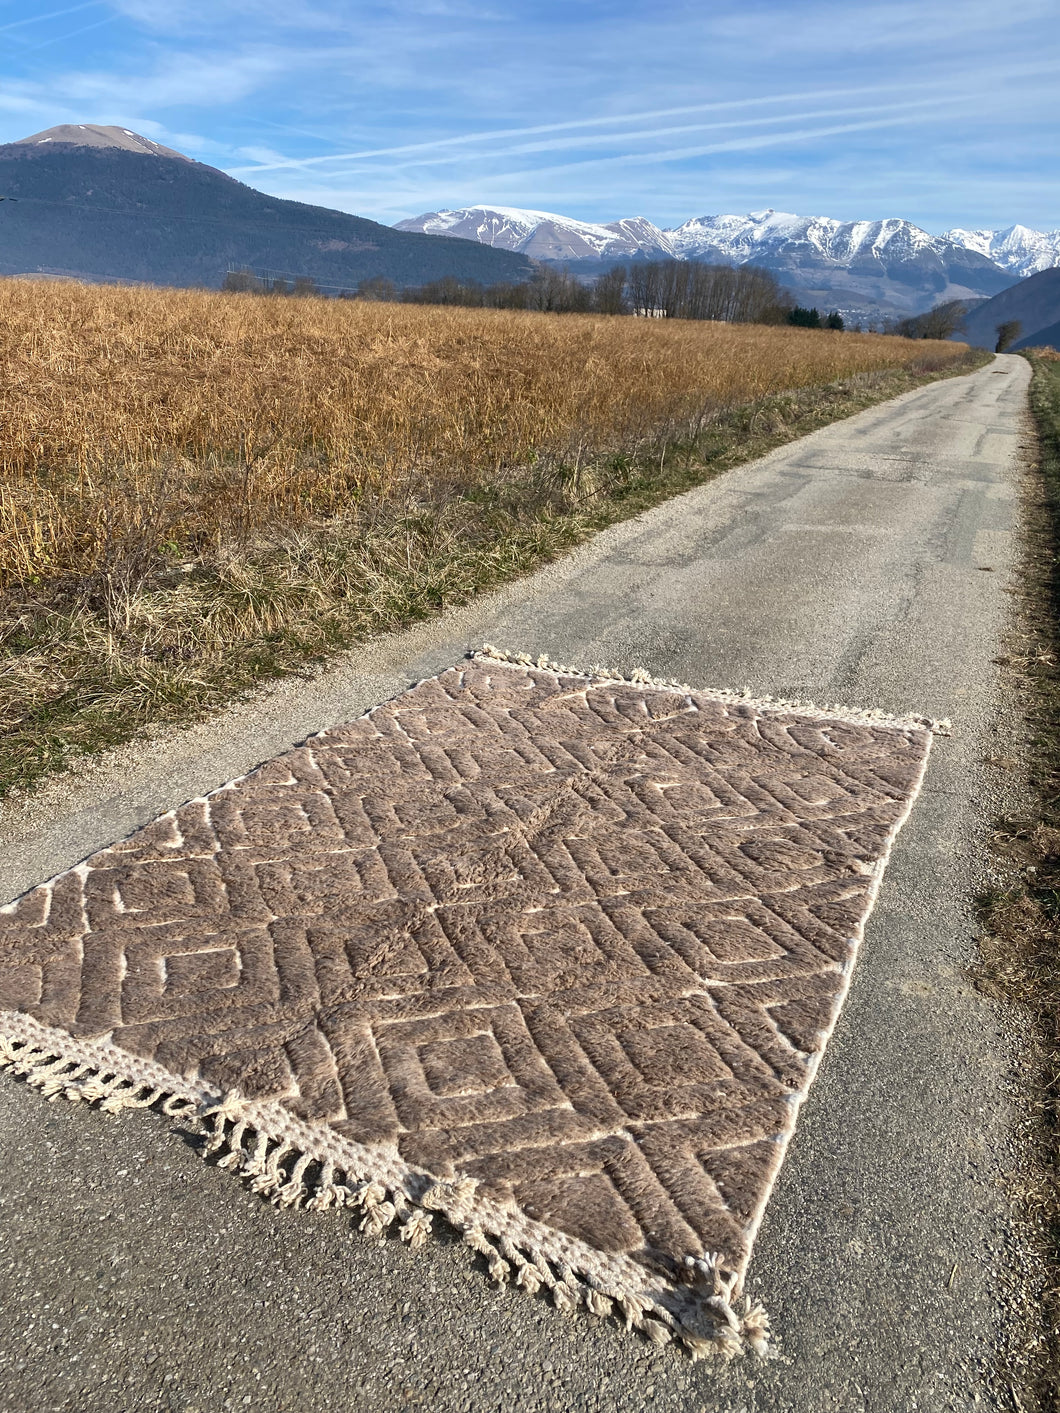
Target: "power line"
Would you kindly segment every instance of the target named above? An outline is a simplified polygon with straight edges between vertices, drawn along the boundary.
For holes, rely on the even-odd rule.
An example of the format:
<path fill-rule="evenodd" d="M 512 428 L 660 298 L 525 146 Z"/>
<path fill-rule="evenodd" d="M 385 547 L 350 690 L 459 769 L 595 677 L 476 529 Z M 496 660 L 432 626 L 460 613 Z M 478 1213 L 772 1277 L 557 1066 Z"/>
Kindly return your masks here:
<path fill-rule="evenodd" d="M 326 282 L 304 271 L 295 272 L 270 268 L 262 269 L 251 269 L 246 266 L 238 266 L 230 263 L 226 270 L 226 275 L 248 275 L 259 280 L 265 285 L 278 278 L 310 281 L 317 289 L 344 293 L 357 294 L 357 287 Z"/>

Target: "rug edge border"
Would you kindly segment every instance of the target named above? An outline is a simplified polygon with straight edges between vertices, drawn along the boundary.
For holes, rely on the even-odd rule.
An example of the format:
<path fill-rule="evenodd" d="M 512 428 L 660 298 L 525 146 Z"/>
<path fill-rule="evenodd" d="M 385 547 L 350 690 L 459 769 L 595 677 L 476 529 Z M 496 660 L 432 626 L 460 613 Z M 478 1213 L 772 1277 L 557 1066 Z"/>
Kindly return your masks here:
<path fill-rule="evenodd" d="M 492 662 L 523 670 L 543 670 L 558 675 L 579 677 L 592 682 L 610 682 L 653 690 L 676 691 L 727 704 L 746 706 L 762 712 L 805 715 L 857 725 L 873 725 L 897 729 L 926 731 L 932 735 L 950 735 L 953 728 L 949 718 L 935 718 L 915 713 L 889 713 L 877 708 L 860 708 L 841 704 L 823 705 L 807 700 L 754 696 L 749 687 L 742 692 L 723 688 L 700 688 L 672 679 L 655 678 L 644 669 L 636 668 L 627 673 L 595 665 L 583 668 L 562 665 L 541 654 L 536 658 L 529 654 L 505 650 L 486 642 L 482 648 L 468 653 L 467 658 L 473 661 Z"/>
<path fill-rule="evenodd" d="M 561 1314 L 583 1309 L 602 1319 L 620 1309 L 626 1332 L 636 1330 L 657 1348 L 676 1342 L 695 1360 L 710 1354 L 725 1359 L 750 1351 L 764 1357 L 768 1351 L 769 1320 L 763 1306 L 742 1295 L 739 1273 L 721 1269 L 720 1257 L 688 1258 L 689 1285 L 635 1278 L 634 1262 L 601 1253 L 587 1243 L 525 1217 L 473 1192 L 474 1179 L 440 1180 L 407 1164 L 394 1150 L 372 1149 L 295 1116 L 276 1102 L 252 1102 L 236 1091 L 223 1092 L 199 1080 L 190 1080 L 114 1044 L 110 1034 L 81 1038 L 18 1011 L 0 1009 L 0 1070 L 9 1070 L 50 1101 L 60 1098 L 94 1105 L 115 1116 L 127 1109 L 160 1107 L 166 1117 L 188 1119 L 199 1131 L 212 1118 L 200 1158 L 222 1153 L 219 1164 L 282 1207 L 352 1206 L 364 1214 L 358 1228 L 370 1237 L 380 1237 L 401 1217 L 400 1236 L 414 1248 L 430 1238 L 432 1217 L 438 1214 L 472 1251 L 486 1258 L 491 1281 L 503 1288 L 516 1265 L 515 1287 L 531 1295 L 544 1285 Z M 318 1163 L 326 1179 L 310 1191 L 301 1180 L 308 1165 Z M 358 1179 L 355 1191 L 333 1183 L 334 1171 Z M 241 1145 L 248 1129 L 259 1138 L 257 1153 L 248 1153 Z M 332 1199 L 328 1191 L 351 1195 Z"/>
<path fill-rule="evenodd" d="M 797 1129 L 804 1105 L 813 1089 L 836 1028 L 845 1009 L 869 923 L 874 913 L 892 853 L 902 830 L 909 819 L 921 792 L 926 776 L 935 733 L 929 730 L 926 747 L 914 785 L 909 794 L 904 809 L 889 830 L 885 849 L 874 864 L 867 905 L 851 938 L 852 947 L 847 964 L 843 970 L 843 980 L 827 1030 L 824 1034 L 805 1083 L 794 1097 L 795 1107 L 791 1122 L 779 1143 L 779 1154 L 771 1177 L 763 1192 L 761 1200 L 748 1228 L 747 1251 L 744 1273 L 749 1269 L 762 1222 L 786 1160 L 789 1147 Z"/>

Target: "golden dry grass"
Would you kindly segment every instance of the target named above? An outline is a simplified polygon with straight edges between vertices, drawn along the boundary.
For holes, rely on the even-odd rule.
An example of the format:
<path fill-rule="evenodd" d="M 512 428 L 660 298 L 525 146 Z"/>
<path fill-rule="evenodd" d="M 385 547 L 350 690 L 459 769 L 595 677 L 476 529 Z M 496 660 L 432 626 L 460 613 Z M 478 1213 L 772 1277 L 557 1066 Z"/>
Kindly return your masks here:
<path fill-rule="evenodd" d="M 964 352 L 958 345 L 915 343 L 874 335 L 834 335 L 808 330 L 324 301 L 223 296 L 202 292 L 4 281 L 0 283 L 0 383 L 3 395 L 0 447 L 0 574 L 3 582 L 94 572 L 130 534 L 149 531 L 157 546 L 192 553 L 280 522 L 290 526 L 342 512 L 364 495 L 404 496 L 425 477 L 457 490 L 487 474 L 501 478 L 538 457 L 577 460 L 667 431 L 695 429 L 718 410 L 780 392 L 889 368 L 944 365 Z"/>
<path fill-rule="evenodd" d="M 74 753 L 118 743 L 154 721 L 191 719 L 255 681 L 424 615 L 533 567 L 594 531 L 814 427 L 980 359 L 959 345 L 796 329 L 307 300 L 0 280 L 0 790 L 35 781 Z"/>

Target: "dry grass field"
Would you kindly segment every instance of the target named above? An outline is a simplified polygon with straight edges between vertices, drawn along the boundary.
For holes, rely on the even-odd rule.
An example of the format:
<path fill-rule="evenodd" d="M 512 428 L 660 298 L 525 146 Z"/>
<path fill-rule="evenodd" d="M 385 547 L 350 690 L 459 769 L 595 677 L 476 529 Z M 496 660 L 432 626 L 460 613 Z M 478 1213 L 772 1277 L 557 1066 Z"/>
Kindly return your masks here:
<path fill-rule="evenodd" d="M 922 381 L 982 361 L 959 345 L 797 329 L 346 302 L 5 280 L 0 281 L 0 631 L 5 651 L 0 691 L 0 785 L 29 782 L 73 752 L 112 743 L 153 719 L 191 716 L 254 680 L 454 601 L 533 565 L 599 527 L 693 484 L 751 454 Z"/>

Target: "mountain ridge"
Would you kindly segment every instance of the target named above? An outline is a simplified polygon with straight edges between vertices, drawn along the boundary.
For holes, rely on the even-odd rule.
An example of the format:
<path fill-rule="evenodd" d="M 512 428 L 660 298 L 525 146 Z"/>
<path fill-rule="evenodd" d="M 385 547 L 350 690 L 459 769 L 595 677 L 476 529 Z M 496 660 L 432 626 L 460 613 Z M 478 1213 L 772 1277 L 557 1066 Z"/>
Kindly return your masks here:
<path fill-rule="evenodd" d="M 460 236 L 524 251 L 541 225 L 569 231 L 585 241 L 583 248 L 570 252 L 576 259 L 593 255 L 609 259 L 632 254 L 637 248 L 665 255 L 698 257 L 696 235 L 706 233 L 723 238 L 704 242 L 724 248 L 727 235 L 731 244 L 746 243 L 749 230 L 768 227 L 788 234 L 802 227 L 827 240 L 836 232 L 874 231 L 913 232 L 920 243 L 937 247 L 942 243 L 962 247 L 1022 276 L 1060 265 L 1060 231 L 1041 231 L 1018 224 L 1002 228 L 952 228 L 936 236 L 901 218 L 847 222 L 825 217 L 803 217 L 769 208 L 744 215 L 724 214 L 691 218 L 675 227 L 660 227 L 643 216 L 602 223 L 594 223 L 534 209 L 478 204 L 467 207 L 426 213 L 394 223 L 396 229 Z"/>
<path fill-rule="evenodd" d="M 992 349 L 995 345 L 999 326 L 1010 321 L 1018 321 L 1021 327 L 1018 340 L 1012 345 L 1013 349 L 1051 343 L 1056 335 L 1055 331 L 1060 318 L 1060 267 L 1052 267 L 1025 278 L 974 309 L 966 316 L 956 337 L 972 345 Z"/>
<path fill-rule="evenodd" d="M 1060 265 L 1060 231 L 1040 231 L 1017 224 L 1006 228 L 967 229 L 955 228 L 945 233 L 946 237 L 963 244 L 969 249 L 975 250 L 993 260 L 1002 267 L 1022 277 L 1028 276 Z"/>
<path fill-rule="evenodd" d="M 591 273 L 592 266 L 632 259 L 671 258 L 733 264 L 753 263 L 769 270 L 802 299 L 867 313 L 917 313 L 947 299 L 991 298 L 1017 278 L 990 257 L 944 236 L 935 236 L 900 218 L 872 221 L 843 222 L 827 217 L 805 217 L 768 208 L 745 215 L 727 214 L 691 218 L 677 226 L 662 229 L 642 216 L 603 224 L 577 221 L 552 212 L 480 205 L 430 213 L 398 222 L 395 229 L 480 241 L 551 263 L 570 263 L 580 273 Z"/>
<path fill-rule="evenodd" d="M 640 216 L 595 224 L 536 209 L 481 205 L 427 213 L 389 227 L 349 213 L 269 196 L 126 127 L 65 123 L 0 147 L 0 193 L 16 200 L 0 207 L 0 273 L 59 274 L 83 278 L 217 286 L 228 268 L 264 269 L 306 275 L 335 290 L 377 276 L 406 287 L 451 276 L 484 284 L 525 281 L 542 265 L 564 264 L 581 279 L 617 262 L 666 258 L 762 267 L 772 273 L 801 301 L 870 320 L 917 313 L 949 299 L 985 300 L 1040 269 L 1060 266 L 1060 232 L 1039 232 L 1019 225 L 997 230 L 956 228 L 937 237 L 902 219 L 846 222 L 772 210 L 695 217 L 665 229 Z"/>
<path fill-rule="evenodd" d="M 485 283 L 518 282 L 532 277 L 535 265 L 517 253 L 404 232 L 348 213 L 269 196 L 204 163 L 200 163 L 125 128 L 67 124 L 0 147 L 0 194 L 12 199 L 0 203 L 0 274 L 58 275 L 93 280 L 218 287 L 229 268 L 267 269 L 308 276 L 323 286 L 355 288 L 363 279 L 381 277 L 403 287 L 448 277 Z M 73 130 L 79 140 L 65 141 Z"/>

